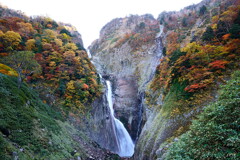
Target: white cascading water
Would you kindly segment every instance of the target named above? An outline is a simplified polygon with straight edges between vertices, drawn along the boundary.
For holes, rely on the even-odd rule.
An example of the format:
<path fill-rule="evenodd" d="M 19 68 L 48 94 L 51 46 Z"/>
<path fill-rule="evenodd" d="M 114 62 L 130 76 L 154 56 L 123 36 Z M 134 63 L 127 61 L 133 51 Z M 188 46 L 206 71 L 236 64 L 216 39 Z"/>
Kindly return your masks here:
<path fill-rule="evenodd" d="M 112 98 L 112 92 L 111 85 L 110 81 L 107 80 L 106 82 L 107 86 L 107 99 L 108 101 L 111 114 L 112 117 L 114 121 L 116 130 L 116 134 L 119 145 L 119 150 L 118 155 L 122 157 L 131 157 L 133 155 L 134 151 L 134 144 L 129 134 L 123 124 L 116 118 L 115 119 L 114 112 Z"/>

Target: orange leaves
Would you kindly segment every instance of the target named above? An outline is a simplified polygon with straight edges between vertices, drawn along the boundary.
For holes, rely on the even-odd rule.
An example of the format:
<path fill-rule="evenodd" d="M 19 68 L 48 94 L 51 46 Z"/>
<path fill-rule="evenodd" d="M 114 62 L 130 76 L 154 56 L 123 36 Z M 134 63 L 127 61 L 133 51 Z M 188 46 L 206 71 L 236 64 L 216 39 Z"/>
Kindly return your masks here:
<path fill-rule="evenodd" d="M 229 63 L 228 61 L 222 60 L 217 60 L 209 64 L 210 69 L 225 69 L 225 65 Z"/>
<path fill-rule="evenodd" d="M 207 85 L 208 84 L 197 83 L 199 84 L 193 84 L 189 86 L 184 89 L 186 92 L 196 92 L 197 90 L 205 88 Z"/>
<path fill-rule="evenodd" d="M 222 40 L 228 40 L 231 35 L 232 34 L 226 34 L 225 35 L 224 34 L 222 38 L 224 39 Z"/>
<path fill-rule="evenodd" d="M 0 53 L 0 57 L 3 57 L 8 56 L 8 53 Z"/>
<path fill-rule="evenodd" d="M 240 39 L 233 39 L 229 41 L 225 46 L 225 51 L 228 52 L 233 52 L 239 54 L 240 50 Z"/>
<path fill-rule="evenodd" d="M 84 83 L 82 86 L 83 89 L 85 90 L 89 89 L 89 86 L 88 85 Z"/>
<path fill-rule="evenodd" d="M 167 55 L 170 55 L 179 48 L 180 44 L 178 42 L 178 33 L 174 32 L 171 32 L 167 37 L 167 53 L 166 51 Z"/>

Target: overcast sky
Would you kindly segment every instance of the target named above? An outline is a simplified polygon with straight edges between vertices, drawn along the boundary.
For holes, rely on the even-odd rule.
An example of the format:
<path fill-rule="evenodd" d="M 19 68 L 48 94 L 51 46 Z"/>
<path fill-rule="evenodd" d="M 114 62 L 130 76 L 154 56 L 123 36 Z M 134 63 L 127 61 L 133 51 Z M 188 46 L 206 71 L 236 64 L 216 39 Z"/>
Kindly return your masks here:
<path fill-rule="evenodd" d="M 156 18 L 163 11 L 168 11 L 179 10 L 189 5 L 198 3 L 202 0 L 0 0 L 0 3 L 7 6 L 12 9 L 21 10 L 29 16 L 33 15 L 37 15 L 48 16 L 54 20 L 63 22 L 70 23 L 76 27 L 82 36 L 85 48 L 87 48 L 91 43 L 93 41 L 99 37 L 99 31 L 103 26 L 114 18 L 123 17 L 127 16 L 131 14 L 136 14 L 140 15 L 148 13 L 152 14 Z"/>

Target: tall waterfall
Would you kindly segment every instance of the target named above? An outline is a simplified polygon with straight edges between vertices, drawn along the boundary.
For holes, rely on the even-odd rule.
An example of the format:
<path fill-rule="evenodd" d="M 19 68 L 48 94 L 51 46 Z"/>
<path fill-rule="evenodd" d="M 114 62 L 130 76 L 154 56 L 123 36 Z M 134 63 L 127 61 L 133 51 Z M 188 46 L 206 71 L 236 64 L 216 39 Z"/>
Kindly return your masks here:
<path fill-rule="evenodd" d="M 123 124 L 116 118 L 115 119 L 114 112 L 112 98 L 112 92 L 111 85 L 110 81 L 107 80 L 106 82 L 107 86 L 107 98 L 109 105 L 110 110 L 112 119 L 113 119 L 115 125 L 116 137 L 118 142 L 119 148 L 119 150 L 117 154 L 122 157 L 131 157 L 133 155 L 134 151 L 134 144 L 129 134 Z"/>

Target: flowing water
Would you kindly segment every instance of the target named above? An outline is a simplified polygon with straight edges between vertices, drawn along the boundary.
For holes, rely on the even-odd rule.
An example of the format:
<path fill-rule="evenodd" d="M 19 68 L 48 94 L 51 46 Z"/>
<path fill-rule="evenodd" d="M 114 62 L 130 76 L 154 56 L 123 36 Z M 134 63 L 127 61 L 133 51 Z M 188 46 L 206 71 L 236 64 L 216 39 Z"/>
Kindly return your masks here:
<path fill-rule="evenodd" d="M 117 154 L 122 157 L 131 157 L 133 155 L 134 151 L 134 144 L 129 134 L 123 124 L 116 118 L 115 119 L 114 112 L 112 98 L 112 92 L 111 85 L 110 81 L 107 80 L 106 82 L 107 86 L 107 98 L 109 105 L 110 110 L 112 119 L 114 120 L 116 135 L 116 136 L 118 143 L 119 147 L 118 145 L 119 150 Z"/>

